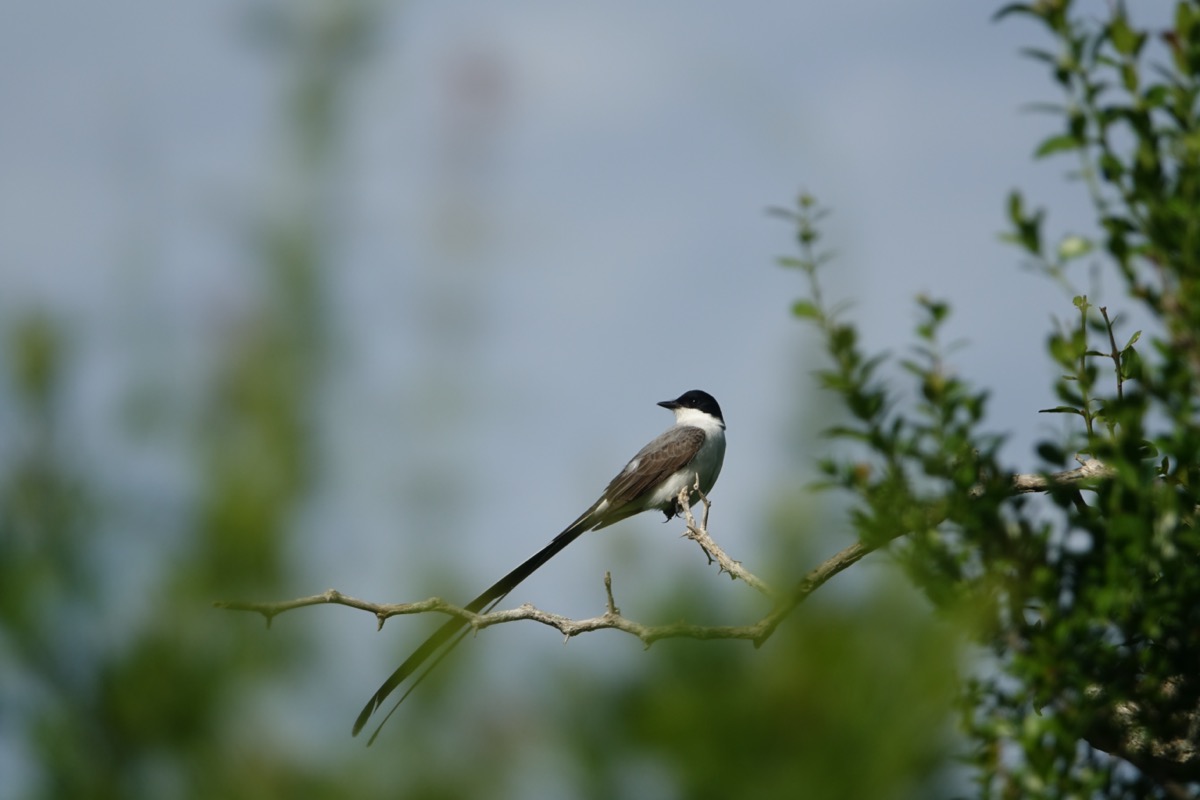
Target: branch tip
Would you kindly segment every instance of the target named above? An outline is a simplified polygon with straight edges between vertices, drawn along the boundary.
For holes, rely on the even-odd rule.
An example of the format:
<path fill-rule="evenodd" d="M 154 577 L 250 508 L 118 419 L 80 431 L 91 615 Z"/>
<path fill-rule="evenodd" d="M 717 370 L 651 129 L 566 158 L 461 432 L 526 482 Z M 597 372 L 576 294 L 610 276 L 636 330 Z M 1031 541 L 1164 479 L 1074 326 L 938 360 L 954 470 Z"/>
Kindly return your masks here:
<path fill-rule="evenodd" d="M 604 577 L 604 583 L 607 601 L 607 615 L 615 617 L 620 615 L 620 610 L 615 604 L 612 589 L 611 571 L 606 571 Z"/>

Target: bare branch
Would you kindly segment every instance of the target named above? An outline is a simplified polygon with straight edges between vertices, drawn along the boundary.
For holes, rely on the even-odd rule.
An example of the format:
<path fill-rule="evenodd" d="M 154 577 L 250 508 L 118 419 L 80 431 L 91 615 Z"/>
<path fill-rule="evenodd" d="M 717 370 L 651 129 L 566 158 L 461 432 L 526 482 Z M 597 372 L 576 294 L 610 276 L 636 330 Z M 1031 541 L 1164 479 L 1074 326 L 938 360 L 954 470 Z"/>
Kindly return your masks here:
<path fill-rule="evenodd" d="M 529 604 L 524 604 L 514 609 L 478 614 L 436 598 L 405 604 L 378 604 L 351 597 L 332 589 L 320 594 L 279 602 L 218 602 L 214 604 L 218 608 L 255 612 L 264 616 L 269 624 L 275 616 L 296 608 L 325 604 L 341 605 L 372 612 L 379 620 L 379 625 L 392 616 L 436 612 L 463 618 L 476 630 L 519 620 L 530 620 L 555 628 L 569 638 L 596 629 L 616 629 L 635 635 L 647 645 L 664 638 L 683 638 L 712 639 L 716 638 L 759 639 L 765 627 L 765 620 L 750 626 L 705 626 L 677 623 L 656 626 L 643 624 L 623 617 L 613 601 L 611 575 L 606 572 L 605 583 L 607 606 L 605 613 L 598 617 L 576 620 L 539 609 Z"/>
<path fill-rule="evenodd" d="M 1046 475 L 1038 474 L 1017 474 L 1012 477 L 1012 492 L 1017 494 L 1047 491 L 1052 488 L 1068 487 L 1085 488 L 1099 480 L 1110 478 L 1116 473 L 1113 469 L 1096 458 L 1081 462 L 1081 466 L 1075 469 Z"/>
<path fill-rule="evenodd" d="M 615 629 L 634 635 L 647 646 L 659 640 L 673 638 L 750 640 L 758 647 L 769 638 L 782 620 L 809 595 L 835 575 L 855 563 L 875 548 L 857 543 L 848 547 L 807 574 L 788 595 L 778 598 L 772 612 L 753 624 L 741 626 L 704 626 L 679 622 L 662 625 L 648 625 L 623 617 L 613 598 L 611 574 L 605 574 L 606 610 L 601 616 L 577 620 L 542 610 L 527 603 L 514 609 L 478 614 L 436 598 L 405 604 L 378 604 L 351 597 L 332 589 L 321 594 L 273 603 L 239 602 L 220 602 L 213 604 L 220 608 L 255 612 L 263 615 L 269 624 L 275 616 L 296 608 L 324 604 L 342 605 L 373 612 L 381 625 L 392 616 L 436 612 L 463 618 L 476 630 L 519 620 L 529 620 L 555 628 L 568 638 L 594 630 Z M 775 597 L 774 593 L 750 573 L 745 572 L 757 588 L 769 596 Z"/>
<path fill-rule="evenodd" d="M 460 617 L 472 622 L 477 615 L 435 597 L 423 601 L 397 604 L 384 604 L 367 601 L 346 595 L 334 589 L 329 589 L 322 593 L 285 601 L 270 602 L 224 601 L 213 602 L 217 608 L 255 612 L 261 614 L 266 620 L 268 627 L 276 616 L 292 609 L 323 604 L 341 605 L 371 612 L 377 617 L 379 629 L 386 620 L 394 616 L 437 612 Z"/>
<path fill-rule="evenodd" d="M 613 598 L 611 575 L 605 572 L 606 612 L 598 617 L 575 620 L 526 604 L 514 609 L 478 614 L 436 598 L 411 603 L 381 604 L 350 597 L 332 589 L 321 594 L 278 602 L 216 602 L 215 607 L 260 613 L 269 624 L 277 615 L 296 608 L 325 604 L 342 605 L 370 612 L 376 616 L 380 628 L 392 616 L 437 612 L 464 619 L 476 630 L 519 620 L 530 620 L 555 628 L 568 638 L 594 630 L 615 629 L 636 636 L 647 646 L 658 640 L 672 638 L 715 639 L 745 639 L 760 647 L 793 610 L 830 579 L 883 545 L 855 542 L 807 573 L 798 583 L 785 593 L 778 592 L 726 554 L 707 532 L 711 503 L 697 484 L 696 489 L 704 510 L 698 521 L 689 503 L 689 489 L 682 490 L 679 497 L 680 511 L 686 522 L 684 537 L 698 543 L 711 562 L 716 561 L 720 571 L 742 581 L 772 601 L 773 609 L 757 622 L 742 626 L 706 626 L 683 623 L 648 625 L 623 617 Z M 1011 492 L 1015 494 L 1038 492 L 1060 487 L 1086 488 L 1097 481 L 1112 477 L 1114 470 L 1098 460 L 1090 459 L 1076 469 L 1047 475 L 1019 474 L 1012 476 Z"/>
<path fill-rule="evenodd" d="M 686 486 L 678 495 L 678 504 L 686 523 L 686 529 L 682 536 L 698 543 L 711 563 L 715 560 L 719 567 L 719 572 L 728 573 L 733 580 L 739 579 L 774 602 L 778 602 L 781 596 L 763 581 L 744 568 L 741 563 L 728 557 L 721 547 L 708 535 L 707 528 L 711 502 L 700 488 L 698 475 L 694 488 L 704 508 L 701 521 L 697 522 L 689 502 L 689 490 Z"/>
<path fill-rule="evenodd" d="M 769 615 L 758 623 L 763 629 L 762 634 L 755 641 L 755 647 L 760 646 L 774 631 L 778 624 L 809 596 L 834 576 L 848 568 L 879 547 L 879 545 L 869 545 L 860 541 L 852 544 L 807 573 L 776 606 Z"/>

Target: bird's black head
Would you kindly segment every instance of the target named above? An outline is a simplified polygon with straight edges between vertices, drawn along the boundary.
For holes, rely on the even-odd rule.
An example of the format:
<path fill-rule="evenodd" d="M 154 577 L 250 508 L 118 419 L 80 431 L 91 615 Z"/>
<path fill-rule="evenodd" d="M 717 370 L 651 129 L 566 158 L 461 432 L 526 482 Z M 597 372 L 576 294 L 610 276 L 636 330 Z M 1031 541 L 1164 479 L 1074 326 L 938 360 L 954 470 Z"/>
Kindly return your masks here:
<path fill-rule="evenodd" d="M 723 417 L 718 402 L 709 394 L 701 390 L 689 390 L 674 400 L 658 402 L 659 406 L 673 410 L 681 408 L 691 408 L 709 414 L 724 423 Z"/>

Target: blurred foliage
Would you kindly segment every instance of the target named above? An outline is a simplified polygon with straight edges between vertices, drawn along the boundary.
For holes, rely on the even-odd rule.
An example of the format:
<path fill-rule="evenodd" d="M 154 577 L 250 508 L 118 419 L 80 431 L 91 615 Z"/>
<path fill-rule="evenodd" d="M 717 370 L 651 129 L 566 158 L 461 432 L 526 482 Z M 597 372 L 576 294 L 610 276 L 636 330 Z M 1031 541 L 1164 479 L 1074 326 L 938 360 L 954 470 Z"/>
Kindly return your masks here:
<path fill-rule="evenodd" d="M 793 310 L 823 334 L 831 366 L 818 373 L 825 387 L 840 396 L 847 422 L 828 431 L 849 450 L 823 464 L 829 483 L 854 495 L 853 522 L 866 543 L 887 545 L 935 606 L 957 616 L 967 609 L 985 654 L 959 701 L 981 797 L 1193 797 L 1200 786 L 1200 570 L 1196 488 L 1200 470 L 1200 417 L 1197 406 L 1200 348 L 1200 4 L 1177 2 L 1172 30 L 1138 29 L 1119 3 L 1100 22 L 1063 0 L 1005 6 L 998 16 L 1026 16 L 1043 23 L 1058 47 L 1027 54 L 1049 66 L 1067 101 L 1045 109 L 1063 119 L 1065 130 L 1040 144 L 1038 157 L 1074 152 L 1097 219 L 1097 237 L 1064 236 L 1056 248 L 1045 246 L 1046 212 L 1029 210 L 1021 193 L 1009 201 L 1010 239 L 1051 279 L 1070 286 L 1071 266 L 1089 255 L 1114 267 L 1131 310 L 1147 319 L 1146 330 L 1127 330 L 1120 317 L 1076 294 L 1074 319 L 1049 333 L 1046 351 L 1063 373 L 1054 388 L 1061 405 L 1043 410 L 1080 420 L 1061 440 L 1042 441 L 1036 449 L 1046 472 L 1071 469 L 1078 458 L 1098 459 L 1113 471 L 1105 480 L 1051 490 L 1046 502 L 1011 495 L 1010 470 L 997 462 L 1000 438 L 983 428 L 988 393 L 954 374 L 939 336 L 951 308 L 934 298 L 918 298 L 919 322 L 911 356 L 898 364 L 912 379 L 911 389 L 885 375 L 895 359 L 863 351 L 856 327 L 821 298 L 818 273 L 828 259 L 819 248 L 822 209 L 807 195 L 786 215 L 796 226 L 799 255 L 783 262 L 807 275 L 809 291 Z"/>
<path fill-rule="evenodd" d="M 291 520 L 311 487 L 315 459 L 312 405 L 323 365 L 323 193 L 340 110 L 334 104 L 346 76 L 347 53 L 359 49 L 347 31 L 363 21 L 360 6 L 346 5 L 300 16 L 280 45 L 293 62 L 296 81 L 289 109 L 297 156 L 287 168 L 296 185 L 280 217 L 255 223 L 254 263 L 261 269 L 258 295 L 220 334 L 197 417 L 187 423 L 193 479 L 178 552 L 171 549 L 169 531 L 142 529 L 134 557 L 117 568 L 154 573 L 142 601 L 146 611 L 117 631 L 111 622 L 124 577 L 102 553 L 119 547 L 115 525 L 137 517 L 121 503 L 153 505 L 154 498 L 105 495 L 117 481 L 98 471 L 90 475 L 65 410 L 75 349 L 71 329 L 49 313 L 31 314 L 7 324 L 7 364 L 15 435 L 0 467 L 0 657 L 7 686 L 2 693 L 7 737 L 20 739 L 30 797 L 187 797 L 340 796 L 330 778 L 245 736 L 227 736 L 231 715 L 239 712 L 247 683 L 277 675 L 304 646 L 300 636 L 279 631 L 265 648 L 260 631 L 237 626 L 210 608 L 213 599 L 237 594 L 274 595 L 288 586 L 286 547 Z"/>
<path fill-rule="evenodd" d="M 686 798 L 773 798 L 793 796 L 799 787 L 813 797 L 907 798 L 946 795 L 945 753 L 950 749 L 951 731 L 947 714 L 956 685 L 958 635 L 950 625 L 931 625 L 913 599 L 884 582 L 851 608 L 828 605 L 816 613 L 800 615 L 761 650 L 752 654 L 729 643 L 684 641 L 656 649 L 656 657 L 647 660 L 648 676 L 618 689 L 599 713 L 607 724 L 628 729 L 628 760 L 657 758 Z M 623 796 L 621 774 L 608 762 L 595 765 L 603 780 L 593 798 Z M 605 724 L 592 727 L 592 749 L 599 751 L 611 731 Z M 705 602 L 693 596 L 687 602 L 687 615 L 703 614 Z"/>

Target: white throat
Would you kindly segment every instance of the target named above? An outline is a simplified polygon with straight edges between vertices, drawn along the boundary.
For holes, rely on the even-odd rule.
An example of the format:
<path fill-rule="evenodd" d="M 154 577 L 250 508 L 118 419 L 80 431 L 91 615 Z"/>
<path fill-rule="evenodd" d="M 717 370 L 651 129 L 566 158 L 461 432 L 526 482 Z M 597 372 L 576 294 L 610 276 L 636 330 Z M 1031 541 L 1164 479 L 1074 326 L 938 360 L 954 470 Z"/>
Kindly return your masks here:
<path fill-rule="evenodd" d="M 675 416 L 676 424 L 696 427 L 708 432 L 714 432 L 725 428 L 723 422 L 706 412 L 691 408 L 683 407 L 672 410 Z"/>

